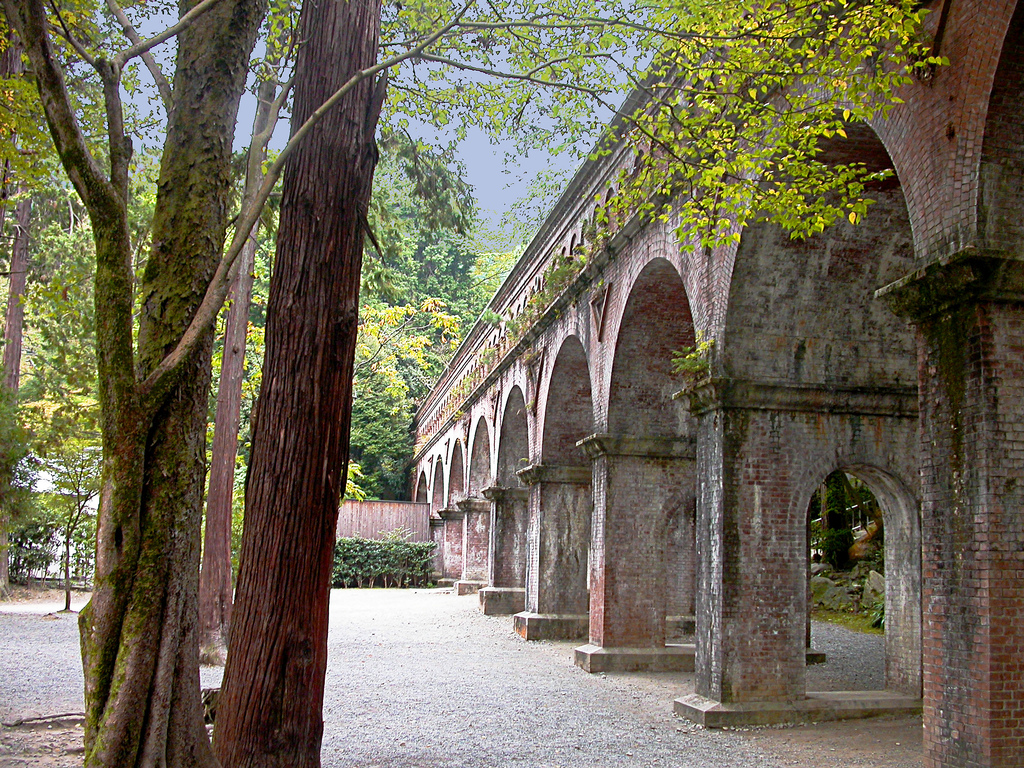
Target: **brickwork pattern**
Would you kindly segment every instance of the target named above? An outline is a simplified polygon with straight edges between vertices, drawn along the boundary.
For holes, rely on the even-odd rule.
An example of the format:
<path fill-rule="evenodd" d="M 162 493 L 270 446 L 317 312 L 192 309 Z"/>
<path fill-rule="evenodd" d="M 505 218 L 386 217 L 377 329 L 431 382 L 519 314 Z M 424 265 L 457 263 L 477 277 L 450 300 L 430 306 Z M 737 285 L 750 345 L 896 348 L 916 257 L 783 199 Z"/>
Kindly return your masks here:
<path fill-rule="evenodd" d="M 911 488 L 916 465 L 916 431 L 914 419 L 747 409 L 712 409 L 701 416 L 698 441 L 698 556 L 701 566 L 697 616 L 697 692 L 718 701 L 798 700 L 804 696 L 806 611 L 807 511 L 812 492 L 832 470 L 843 468 L 859 472 L 877 492 L 886 508 L 886 530 L 894 529 L 893 546 L 900 546 L 899 530 L 914 529 L 918 503 L 904 489 Z M 895 612 L 887 618 L 887 631 L 906 645 L 889 658 L 895 680 L 913 676 L 920 663 L 916 628 L 900 624 L 914 619 Z M 920 600 L 919 561 L 905 552 L 886 562 L 892 584 L 903 584 L 907 593 L 892 596 L 912 605 Z M 891 478 L 885 486 L 877 481 L 880 474 Z M 911 669 L 899 669 L 908 661 Z"/>
<path fill-rule="evenodd" d="M 873 292 L 910 271 L 913 266 L 911 235 L 901 189 L 897 188 L 871 194 L 878 201 L 870 207 L 863 226 L 839 225 L 810 240 L 793 240 L 778 228 L 759 224 L 744 232 L 735 269 L 721 359 L 726 376 L 764 382 L 875 387 L 916 385 L 916 353 L 914 337 L 906 322 L 896 317 L 884 302 L 873 299 Z"/>
<path fill-rule="evenodd" d="M 806 603 L 806 567 L 782 567 L 778 557 L 805 557 L 807 498 L 824 476 L 841 466 L 867 481 L 886 510 L 887 610 L 887 687 L 913 694 L 925 679 L 927 768 L 1019 766 L 1022 736 L 1021 537 L 1021 337 L 1016 305 L 993 305 L 960 320 L 960 334 L 915 339 L 869 293 L 913 269 L 973 249 L 999 249 L 1019 258 L 1022 236 L 1021 9 L 1015 0 L 932 0 L 927 30 L 951 64 L 906 88 L 902 104 L 874 126 L 901 182 L 871 191 L 878 202 L 861 228 L 841 227 L 816 240 L 794 244 L 767 226 L 748 229 L 739 243 L 710 250 L 679 247 L 671 221 L 626 229 L 573 295 L 533 331 L 519 358 L 507 361 L 460 416 L 450 393 L 468 362 L 459 360 L 425 409 L 415 498 L 433 499 L 440 465 L 444 489 L 457 440 L 470 452 L 470 492 L 492 481 L 515 486 L 514 471 L 546 459 L 547 431 L 559 435 L 558 454 L 571 455 L 564 398 L 548 396 L 561 377 L 556 361 L 567 337 L 578 338 L 590 374 L 594 433 L 687 436 L 695 429 L 680 401 L 671 402 L 664 351 L 681 346 L 680 307 L 689 313 L 684 332 L 699 328 L 714 341 L 712 375 L 757 393 L 758 405 L 709 406 L 700 415 L 696 469 L 688 481 L 697 498 L 698 689 L 717 701 L 802 696 L 802 618 Z M 599 455 L 594 460 L 591 598 L 592 641 L 657 643 L 665 612 L 681 611 L 686 577 L 674 588 L 664 574 L 686 572 L 685 546 L 673 561 L 652 532 L 686 541 L 685 522 L 671 532 L 653 522 L 665 498 L 653 458 Z M 521 306 L 535 288 L 538 271 L 593 210 L 583 201 L 563 206 L 498 298 L 502 307 Z M 866 132 L 828 150 L 862 156 L 869 163 L 885 162 L 884 153 Z M 518 511 L 494 501 L 491 553 L 499 559 L 497 527 L 526 519 L 526 499 Z M 917 443 L 913 415 L 900 409 L 906 385 L 921 382 L 922 432 Z M 526 562 L 526 527 L 501 550 Z M 468 431 L 490 435 L 486 474 Z M 958 343 L 963 355 L 957 376 L 938 364 Z M 516 447 L 502 448 L 514 398 Z M 533 529 L 535 579 L 539 585 L 542 535 Z M 925 479 L 923 523 L 916 513 L 920 471 Z M 587 196 L 611 177 L 591 170 Z M 926 540 L 922 628 L 920 536 Z M 623 622 L 644 628 L 630 637 Z M 779 540 L 761 540 L 777 527 Z"/>
<path fill-rule="evenodd" d="M 668 608 L 668 583 L 667 564 L 677 559 L 669 551 L 669 530 L 693 504 L 694 462 L 688 459 L 604 454 L 594 460 L 594 525 L 592 533 L 590 627 L 590 644 L 605 647 L 662 647 L 665 643 L 665 620 Z"/>
<path fill-rule="evenodd" d="M 535 613 L 585 615 L 589 609 L 588 573 L 592 504 L 590 483 L 542 481 L 530 486 L 529 513 L 530 517 L 529 534 L 531 540 L 529 579 L 527 586 L 526 609 Z"/>
<path fill-rule="evenodd" d="M 987 104 L 1002 47 L 1017 0 L 932 0 L 925 33 L 934 35 L 942 18 L 942 5 L 949 5 L 939 53 L 950 60 L 950 66 L 938 68 L 931 80 L 909 86 L 901 95 L 905 103 L 892 111 L 886 121 L 878 121 L 875 127 L 887 147 L 906 192 L 918 261 L 925 262 L 951 255 L 971 246 L 986 247 L 979 231 L 979 170 L 986 127 Z"/>
<path fill-rule="evenodd" d="M 455 510 L 448 509 L 444 514 L 443 555 L 443 578 L 456 580 L 462 578 L 464 563 L 463 558 L 464 536 L 464 522 L 462 513 Z"/>
<path fill-rule="evenodd" d="M 983 304 L 962 306 L 924 323 L 926 357 L 921 361 L 924 444 L 935 446 L 923 465 L 923 531 L 924 591 L 925 763 L 928 767 L 1005 768 L 1019 766 L 1024 746 L 1024 538 L 1024 305 Z"/>
<path fill-rule="evenodd" d="M 488 576 L 489 538 L 489 527 L 491 514 L 490 503 L 480 499 L 469 499 L 459 504 L 464 513 L 463 554 L 463 571 L 460 578 L 469 581 L 486 581 Z"/>

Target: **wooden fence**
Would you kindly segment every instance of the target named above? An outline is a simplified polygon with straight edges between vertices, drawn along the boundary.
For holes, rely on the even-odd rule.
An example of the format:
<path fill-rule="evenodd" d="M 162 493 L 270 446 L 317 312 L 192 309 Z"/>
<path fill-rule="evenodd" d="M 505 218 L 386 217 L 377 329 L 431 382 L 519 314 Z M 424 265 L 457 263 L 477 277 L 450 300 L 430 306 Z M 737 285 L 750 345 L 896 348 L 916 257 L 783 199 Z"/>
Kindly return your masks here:
<path fill-rule="evenodd" d="M 363 538 L 378 539 L 400 527 L 412 532 L 408 540 L 419 542 L 430 541 L 429 521 L 430 503 L 403 501 L 358 501 L 346 500 L 341 505 L 336 533 L 337 538 L 358 536 Z"/>

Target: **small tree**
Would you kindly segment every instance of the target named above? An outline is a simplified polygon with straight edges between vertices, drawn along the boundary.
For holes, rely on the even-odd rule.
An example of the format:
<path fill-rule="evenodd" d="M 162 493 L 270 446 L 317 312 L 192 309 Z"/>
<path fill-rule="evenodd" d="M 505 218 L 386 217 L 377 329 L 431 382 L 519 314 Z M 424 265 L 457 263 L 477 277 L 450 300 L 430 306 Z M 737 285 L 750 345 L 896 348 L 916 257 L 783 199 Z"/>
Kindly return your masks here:
<path fill-rule="evenodd" d="M 69 440 L 51 453 L 43 462 L 44 471 L 49 474 L 52 487 L 47 500 L 53 514 L 62 548 L 62 563 L 65 597 L 64 611 L 71 611 L 71 579 L 73 550 L 80 531 L 94 515 L 93 503 L 98 495 L 101 470 L 101 454 L 97 446 L 85 443 L 80 440 Z"/>
<path fill-rule="evenodd" d="M 0 387 L 0 597 L 6 596 L 12 572 L 18 569 L 12 568 L 9 560 L 12 543 L 9 538 L 11 531 L 19 521 L 26 519 L 33 506 L 31 489 L 34 481 L 34 467 L 29 451 L 29 434 L 20 422 L 13 395 L 4 387 Z"/>

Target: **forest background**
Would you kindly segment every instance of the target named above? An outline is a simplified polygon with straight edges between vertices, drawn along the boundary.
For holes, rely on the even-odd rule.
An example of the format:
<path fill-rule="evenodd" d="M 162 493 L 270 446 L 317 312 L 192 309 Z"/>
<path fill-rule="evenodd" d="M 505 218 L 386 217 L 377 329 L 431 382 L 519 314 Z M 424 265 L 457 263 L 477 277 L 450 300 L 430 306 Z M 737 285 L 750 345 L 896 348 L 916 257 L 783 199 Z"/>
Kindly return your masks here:
<path fill-rule="evenodd" d="M 384 150 L 375 178 L 370 216 L 381 253 L 369 243 L 360 302 L 360 318 L 347 497 L 397 499 L 407 494 L 412 418 L 418 400 L 424 396 L 517 257 L 531 224 L 521 217 L 541 215 L 550 200 L 551 185 L 532 185 L 530 193 L 511 208 L 521 216 L 517 223 L 481 217 L 463 165 L 452 157 L 414 156 L 408 144 L 394 139 L 381 143 Z M 22 200 L 32 205 L 27 230 L 27 287 L 21 299 L 10 295 L 10 273 L 0 277 L 0 293 L 23 306 L 25 314 L 18 399 L 5 398 L 2 409 L 4 457 L 13 477 L 5 502 L 10 516 L 10 578 L 17 583 L 52 572 L 70 548 L 70 571 L 75 582 L 87 583 L 92 561 L 95 518 L 92 508 L 100 479 L 92 284 L 94 245 L 88 217 L 59 167 L 48 161 L 31 187 L 24 187 L 8 196 L 3 237 L 8 246 L 18 237 L 20 224 L 11 213 Z M 273 202 L 264 214 L 255 252 L 253 296 L 248 319 L 233 510 L 234 554 L 241 534 L 242 492 L 249 455 L 249 421 L 260 380 L 267 293 L 274 247 L 276 212 Z M 144 227 L 153 214 L 157 168 L 153 155 L 138 154 L 134 160 L 131 208 L 138 240 L 139 271 L 149 247 Z M 208 454 L 211 449 L 226 312 L 222 312 L 218 324 L 209 412 Z M 75 519 L 81 503 L 87 508 Z"/>

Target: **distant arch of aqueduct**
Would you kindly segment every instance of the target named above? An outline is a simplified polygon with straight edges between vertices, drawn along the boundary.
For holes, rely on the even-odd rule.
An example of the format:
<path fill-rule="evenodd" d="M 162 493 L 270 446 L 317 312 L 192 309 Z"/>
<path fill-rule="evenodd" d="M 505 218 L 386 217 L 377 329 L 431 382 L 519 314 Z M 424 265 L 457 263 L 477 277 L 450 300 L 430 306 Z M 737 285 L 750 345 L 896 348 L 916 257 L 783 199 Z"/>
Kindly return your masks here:
<path fill-rule="evenodd" d="M 896 179 L 871 193 L 877 200 L 862 226 L 840 225 L 809 241 L 793 241 L 773 225 L 749 226 L 738 244 L 709 250 L 681 247 L 668 224 L 622 222 L 604 247 L 520 338 L 478 322 L 418 412 L 413 498 L 431 502 L 444 573 L 480 593 L 484 611 L 512 614 L 523 637 L 581 637 L 576 662 L 591 670 L 695 667 L 697 694 L 677 702 L 677 711 L 709 724 L 760 722 L 923 704 L 926 766 L 1021 767 L 1024 753 L 1024 190 L 1024 10 L 1013 0 L 935 0 L 931 24 L 944 17 L 943 53 L 952 64 L 909 90 L 890 117 L 829 148 L 834 158 L 896 169 Z M 830 472 L 840 468 L 859 475 L 878 497 L 886 515 L 887 689 L 868 696 L 820 697 L 806 691 L 806 511 L 812 492 Z M 489 307 L 513 317 L 543 285 L 544 269 L 586 243 L 597 200 L 607 193 L 622 155 L 583 165 Z M 698 333 L 712 341 L 709 379 L 683 397 L 670 364 L 672 351 L 693 345 Z M 666 622 L 695 615 L 695 647 L 666 646 Z"/>

